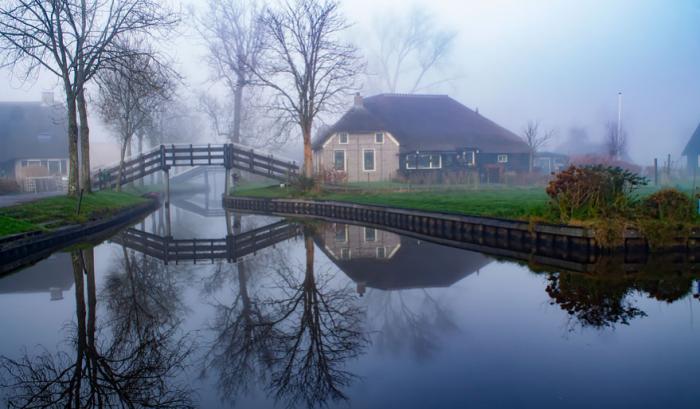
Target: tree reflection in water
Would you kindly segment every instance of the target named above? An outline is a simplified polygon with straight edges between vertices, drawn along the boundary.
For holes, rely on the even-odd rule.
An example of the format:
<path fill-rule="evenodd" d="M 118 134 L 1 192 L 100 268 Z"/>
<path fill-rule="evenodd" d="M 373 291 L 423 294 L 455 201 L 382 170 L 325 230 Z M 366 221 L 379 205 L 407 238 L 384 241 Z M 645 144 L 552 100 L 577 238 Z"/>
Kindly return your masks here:
<path fill-rule="evenodd" d="M 631 298 L 636 293 L 646 293 L 652 298 L 669 303 L 674 302 L 689 295 L 691 291 L 693 279 L 685 275 L 680 275 L 672 272 L 655 276 L 643 275 L 605 274 L 591 274 L 562 272 L 548 274 L 546 291 L 552 299 L 551 304 L 557 304 L 570 315 L 569 328 L 570 332 L 579 326 L 583 328 L 587 327 L 600 329 L 607 328 L 614 328 L 617 324 L 628 325 L 634 319 L 644 317 L 648 315 L 635 305 Z"/>
<path fill-rule="evenodd" d="M 325 406 L 328 402 L 348 399 L 342 390 L 351 384 L 355 376 L 345 368 L 347 361 L 360 355 L 368 344 L 368 339 L 362 327 L 364 313 L 351 286 L 333 282 L 331 273 L 314 272 L 314 246 L 311 227 L 306 227 L 304 231 L 305 265 L 301 267 L 289 262 L 287 257 L 279 257 L 267 265 L 271 272 L 274 283 L 274 294 L 264 295 L 250 291 L 248 264 L 239 262 L 236 275 L 238 290 L 231 305 L 219 305 L 213 327 L 218 333 L 207 363 L 218 370 L 220 392 L 231 400 L 245 392 L 252 381 L 259 382 L 279 401 L 290 407 L 308 407 Z"/>
<path fill-rule="evenodd" d="M 427 359 L 438 349 L 439 335 L 456 331 L 458 328 L 449 310 L 442 305 L 441 301 L 432 296 L 428 289 L 421 289 L 412 291 L 402 290 L 374 291 L 368 292 L 367 297 L 369 307 L 375 320 L 375 327 L 377 331 L 375 337 L 378 347 L 385 351 L 398 352 L 406 346 L 417 359 Z"/>
<path fill-rule="evenodd" d="M 17 360 L 6 357 L 1 358 L 2 384 L 6 391 L 8 407 L 37 408 L 147 407 L 158 408 L 188 408 L 193 406 L 189 390 L 175 385 L 174 379 L 179 373 L 192 348 L 183 338 L 176 339 L 177 326 L 165 325 L 160 320 L 140 320 L 138 325 L 122 322 L 138 315 L 155 316 L 154 312 L 145 310 L 145 304 L 139 303 L 139 314 L 115 314 L 104 328 L 98 328 L 96 314 L 97 301 L 95 279 L 93 250 L 73 251 L 71 256 L 75 283 L 76 311 L 76 323 L 71 329 L 71 344 L 76 354 L 62 351 L 53 354 L 46 350 L 36 355 L 25 354 Z M 101 342 L 102 333 L 107 341 Z M 133 275 L 128 280 L 135 280 Z"/>

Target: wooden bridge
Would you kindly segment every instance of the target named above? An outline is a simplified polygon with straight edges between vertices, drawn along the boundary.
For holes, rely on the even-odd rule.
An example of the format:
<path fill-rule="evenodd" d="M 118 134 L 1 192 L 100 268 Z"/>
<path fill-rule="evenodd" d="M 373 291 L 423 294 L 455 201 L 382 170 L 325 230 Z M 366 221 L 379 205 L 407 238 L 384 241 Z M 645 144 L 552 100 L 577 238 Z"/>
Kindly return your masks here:
<path fill-rule="evenodd" d="M 288 181 L 299 175 L 299 167 L 294 161 L 278 159 L 272 155 L 258 152 L 251 148 L 236 144 L 220 144 L 196 145 L 172 144 L 162 145 L 150 151 L 125 161 L 121 181 L 122 185 L 132 182 L 159 171 L 163 171 L 168 182 L 169 171 L 170 167 L 187 166 L 222 166 L 228 171 L 236 169 L 282 181 Z M 95 189 L 103 189 L 116 187 L 119 176 L 119 165 L 105 169 L 101 169 L 93 177 L 93 184 Z M 226 179 L 227 191 L 229 186 L 229 175 Z"/>
<path fill-rule="evenodd" d="M 216 239 L 175 239 L 171 237 L 165 237 L 132 228 L 127 229 L 113 238 L 112 241 L 165 262 L 165 263 L 191 261 L 195 263 L 202 260 L 225 260 L 229 262 L 234 262 L 246 256 L 263 249 L 298 236 L 303 232 L 299 224 L 281 221 L 249 231 Z"/>

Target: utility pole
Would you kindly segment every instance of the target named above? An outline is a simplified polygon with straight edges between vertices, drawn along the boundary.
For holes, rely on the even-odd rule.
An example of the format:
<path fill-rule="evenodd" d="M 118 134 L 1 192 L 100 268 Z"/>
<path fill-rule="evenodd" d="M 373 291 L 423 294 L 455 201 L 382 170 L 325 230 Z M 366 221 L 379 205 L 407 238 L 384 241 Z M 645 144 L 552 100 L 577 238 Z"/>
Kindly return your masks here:
<path fill-rule="evenodd" d="M 622 92 L 618 92 L 618 110 L 617 131 L 617 136 L 618 140 L 621 140 L 622 136 Z"/>

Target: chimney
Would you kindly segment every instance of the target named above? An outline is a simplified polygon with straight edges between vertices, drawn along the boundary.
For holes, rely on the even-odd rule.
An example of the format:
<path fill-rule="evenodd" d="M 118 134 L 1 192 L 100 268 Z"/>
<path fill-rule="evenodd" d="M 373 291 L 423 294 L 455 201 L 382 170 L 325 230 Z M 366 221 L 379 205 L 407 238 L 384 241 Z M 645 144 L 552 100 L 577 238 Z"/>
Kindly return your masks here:
<path fill-rule="evenodd" d="M 363 107 L 363 98 L 359 92 L 355 94 L 354 99 L 354 107 Z"/>
<path fill-rule="evenodd" d="M 47 92 L 42 92 L 42 104 L 47 105 L 54 105 L 54 94 L 51 90 Z"/>

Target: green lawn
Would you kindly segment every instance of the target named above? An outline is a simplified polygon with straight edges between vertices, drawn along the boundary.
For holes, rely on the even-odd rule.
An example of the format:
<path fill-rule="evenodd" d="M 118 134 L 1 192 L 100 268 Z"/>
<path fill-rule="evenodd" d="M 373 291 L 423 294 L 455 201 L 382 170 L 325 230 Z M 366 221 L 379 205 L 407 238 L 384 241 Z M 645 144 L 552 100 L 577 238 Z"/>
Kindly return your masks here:
<path fill-rule="evenodd" d="M 146 202 L 148 199 L 129 193 L 120 193 L 107 191 L 84 195 L 80 215 L 76 215 L 78 198 L 60 196 L 43 199 L 6 208 L 0 208 L 0 236 L 38 230 L 48 230 L 58 227 L 73 224 L 82 223 L 112 214 L 119 210 L 138 204 Z"/>
<path fill-rule="evenodd" d="M 543 188 L 506 188 L 458 189 L 454 187 L 430 191 L 408 191 L 402 192 L 361 190 L 357 192 L 337 192 L 323 191 L 319 193 L 302 193 L 292 188 L 280 188 L 275 186 L 260 188 L 241 189 L 234 191 L 234 195 L 241 196 L 272 198 L 296 198 L 341 201 L 355 203 L 373 205 L 384 205 L 393 207 L 484 216 L 499 217 L 528 220 L 533 219 L 551 219 L 548 202 L 548 198 Z"/>

